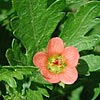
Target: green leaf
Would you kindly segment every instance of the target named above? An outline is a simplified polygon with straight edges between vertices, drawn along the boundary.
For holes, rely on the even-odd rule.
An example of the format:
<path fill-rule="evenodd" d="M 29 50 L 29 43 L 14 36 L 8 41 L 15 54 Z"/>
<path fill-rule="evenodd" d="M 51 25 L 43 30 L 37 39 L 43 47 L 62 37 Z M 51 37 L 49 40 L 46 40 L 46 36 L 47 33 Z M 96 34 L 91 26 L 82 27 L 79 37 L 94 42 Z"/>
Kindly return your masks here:
<path fill-rule="evenodd" d="M 78 41 L 77 38 L 74 42 L 74 46 L 78 48 L 79 51 L 85 50 L 89 50 L 93 49 L 93 48 L 96 44 L 100 42 L 100 35 L 98 34 L 94 35 L 84 37 L 78 38 Z"/>
<path fill-rule="evenodd" d="M 74 11 L 82 5 L 88 2 L 88 0 L 66 0 L 66 5 L 69 6 L 73 11 L 74 9 Z"/>
<path fill-rule="evenodd" d="M 98 96 L 98 92 L 99 92 L 98 89 L 100 90 L 99 87 L 100 87 L 100 70 L 99 71 L 91 72 L 90 76 L 87 77 L 80 78 L 80 81 L 79 82 L 84 86 L 83 91 L 81 92 L 81 96 L 80 96 L 81 97 L 80 100 L 83 99 L 84 100 L 85 99 L 85 100 L 96 100 L 97 95 Z M 81 82 L 80 81 L 81 81 Z M 95 99 L 94 98 L 95 98 Z"/>
<path fill-rule="evenodd" d="M 82 56 L 80 59 L 84 60 L 87 64 L 89 68 L 89 70 L 90 72 L 100 70 L 100 56 L 97 56 L 92 54 L 90 55 Z M 83 65 L 83 67 L 84 67 L 84 66 Z"/>
<path fill-rule="evenodd" d="M 60 81 L 59 86 L 62 86 L 60 87 L 65 88 L 65 84 L 61 82 Z"/>
<path fill-rule="evenodd" d="M 17 65 L 16 61 L 14 61 L 14 55 L 12 49 L 7 49 L 6 53 L 6 57 L 8 61 L 9 64 L 12 65 Z"/>
<path fill-rule="evenodd" d="M 12 44 L 12 49 L 8 49 L 6 52 L 6 57 L 10 65 L 14 66 L 15 65 L 27 65 L 26 57 L 24 53 L 23 53 L 21 49 L 22 49 L 22 45 L 19 43 L 18 42 L 16 39 L 13 39 Z"/>
<path fill-rule="evenodd" d="M 90 100 L 97 100 L 95 99 L 99 96 L 100 92 L 100 83 L 99 86 L 95 88 L 94 89 L 94 94 L 92 99 Z"/>
<path fill-rule="evenodd" d="M 51 84 L 44 80 L 43 76 L 41 75 L 39 71 L 35 72 L 33 70 L 33 74 L 32 81 L 33 81 L 39 84 L 36 85 L 40 84 L 44 87 L 48 88 L 48 89 L 52 90 L 53 88 L 52 84 Z"/>
<path fill-rule="evenodd" d="M 26 96 L 27 100 L 43 100 L 43 98 L 40 92 L 35 90 L 33 91 L 29 89 L 27 92 Z"/>
<path fill-rule="evenodd" d="M 85 50 L 93 48 L 93 47 L 97 42 L 98 44 L 98 40 L 100 43 L 100 34 L 98 35 L 94 34 L 96 35 L 86 36 L 86 35 L 93 27 L 99 23 L 100 23 L 100 19 L 98 18 L 97 18 L 100 12 L 100 2 L 89 2 L 80 7 L 80 9 L 78 9 L 74 17 L 70 14 L 68 14 L 68 17 L 64 24 L 64 28 L 63 26 L 62 31 L 60 35 L 60 36 L 68 46 L 71 45 L 75 46 L 80 50 L 78 51 Z"/>
<path fill-rule="evenodd" d="M 77 67 L 77 68 L 79 75 L 83 75 L 87 76 L 90 75 L 89 70 L 89 68 L 87 62 L 80 58 L 79 63 Z"/>
<path fill-rule="evenodd" d="M 80 96 L 83 89 L 83 86 L 79 87 L 73 90 L 70 97 L 69 96 L 69 100 L 80 100 Z"/>
<path fill-rule="evenodd" d="M 47 89 L 39 87 L 37 87 L 39 92 L 43 95 L 49 98 L 49 92 L 48 94 Z"/>
<path fill-rule="evenodd" d="M 0 69 L 0 81 L 5 81 L 10 87 L 15 88 L 17 87 L 17 84 L 15 78 L 18 80 L 22 80 L 23 79 L 23 75 L 31 75 L 33 70 L 35 70 L 33 66 L 2 66 Z"/>
<path fill-rule="evenodd" d="M 4 100 L 23 100 L 21 94 L 16 91 L 16 92 L 11 95 L 12 94 L 8 95 L 3 96 L 4 98 Z"/>
<path fill-rule="evenodd" d="M 47 6 L 47 0 L 27 0 L 29 1 L 23 0 L 24 1 L 17 0 L 13 0 L 13 6 L 17 13 L 18 17 L 18 19 L 14 20 L 12 24 L 14 30 L 14 34 L 21 42 L 25 48 L 26 50 L 26 54 L 27 61 L 29 65 L 32 64 L 32 57 L 35 52 L 42 49 L 46 47 L 47 43 L 55 29 L 58 24 L 63 17 L 64 16 L 64 12 L 63 14 L 62 11 L 65 7 L 65 0 L 58 0 L 53 3 L 48 7 Z"/>
<path fill-rule="evenodd" d="M 0 69 L 0 74 L 1 78 L 0 76 L 0 82 L 2 80 L 6 82 L 8 82 L 6 83 L 10 85 L 9 86 L 14 88 L 17 87 L 15 79 L 12 77 L 11 76 L 10 72 L 11 74 L 11 72 L 6 69 Z"/>

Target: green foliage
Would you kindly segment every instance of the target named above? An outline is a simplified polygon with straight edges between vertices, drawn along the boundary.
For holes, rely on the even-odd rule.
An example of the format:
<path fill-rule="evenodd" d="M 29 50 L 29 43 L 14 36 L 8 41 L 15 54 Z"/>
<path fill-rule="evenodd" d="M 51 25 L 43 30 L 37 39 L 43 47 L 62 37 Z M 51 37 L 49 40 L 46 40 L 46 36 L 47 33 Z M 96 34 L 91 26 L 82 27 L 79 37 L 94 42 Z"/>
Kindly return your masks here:
<path fill-rule="evenodd" d="M 26 56 L 28 65 L 32 64 L 32 60 L 31 62 L 32 57 L 35 52 L 40 50 L 46 47 L 47 43 L 51 36 L 59 21 L 63 18 L 64 14 L 64 13 L 60 12 L 64 9 L 65 5 L 65 3 L 60 0 L 53 3 L 48 8 L 47 5 L 47 1 L 45 0 L 40 1 L 34 0 L 35 1 L 30 0 L 26 1 L 24 0 L 22 1 L 18 0 L 14 0 L 13 3 L 13 5 L 16 11 L 18 16 L 15 16 L 18 18 L 13 22 L 14 36 L 18 38 L 24 46 L 26 50 Z M 52 28 L 51 26 L 52 24 Z"/>
<path fill-rule="evenodd" d="M 14 11 L 12 7 L 12 3 L 11 0 L 0 0 L 0 23 L 3 27 L 4 25 L 7 30 L 11 30 L 10 25 L 10 20 L 13 16 L 13 13 Z"/>
<path fill-rule="evenodd" d="M 82 85 L 81 87 L 79 87 L 72 91 L 71 95 L 72 96 L 68 98 L 71 100 L 80 100 L 80 95 L 83 89 Z"/>
<path fill-rule="evenodd" d="M 34 96 L 38 97 L 39 94 L 39 98 L 37 99 L 41 100 L 42 99 L 42 95 L 47 96 L 45 97 L 49 97 L 49 96 L 48 92 L 46 88 L 50 89 L 51 91 L 52 89 L 52 85 L 45 81 L 44 80 L 43 78 L 38 71 L 37 68 L 36 68 L 32 66 L 9 66 L 11 67 L 7 66 L 2 66 L 0 70 L 0 76 L 1 74 L 0 81 L 4 81 L 5 82 L 7 91 L 10 93 L 10 96 L 5 96 L 3 97 L 7 100 L 15 99 L 13 100 L 22 100 L 22 98 L 27 98 L 27 100 L 28 100 L 34 97 Z M 20 84 L 16 83 L 19 81 Z M 25 94 L 26 92 L 26 96 L 24 96 Z M 31 88 L 32 90 L 29 89 Z M 31 97 L 29 96 L 32 95 Z"/>
<path fill-rule="evenodd" d="M 68 17 L 64 24 L 64 25 L 61 31 L 62 31 L 60 35 L 61 38 L 65 41 L 66 45 L 72 45 L 77 47 L 79 51 L 83 50 L 92 49 L 92 47 L 96 45 L 99 41 L 100 43 L 100 34 L 96 35 L 98 34 L 87 36 L 86 35 L 90 30 L 91 29 L 97 24 L 100 23 L 100 19 L 99 18 L 95 18 L 99 15 L 100 11 L 99 8 L 100 10 L 100 2 L 92 2 L 88 3 L 79 8 L 78 10 L 75 15 L 76 16 L 74 16 L 70 14 L 68 14 L 68 16 L 66 17 Z"/>
<path fill-rule="evenodd" d="M 83 56 L 79 59 L 83 59 L 86 63 L 87 62 L 89 69 L 90 73 L 91 72 L 95 71 L 100 70 L 100 64 L 99 59 L 100 61 L 100 56 L 96 56 L 96 55 L 91 54 L 89 55 Z M 92 63 L 91 64 L 91 62 L 92 62 Z"/>
<path fill-rule="evenodd" d="M 100 93 L 99 89 L 100 91 L 100 83 L 99 86 L 94 89 L 94 97 L 90 100 L 95 100 Z"/>
<path fill-rule="evenodd" d="M 32 74 L 32 72 L 30 69 L 32 68 L 30 66 L 29 68 L 27 67 L 22 68 L 21 66 L 14 66 L 16 67 L 12 66 L 12 68 L 8 66 L 2 66 L 0 69 L 0 76 L 1 74 L 0 80 L 2 80 L 6 82 L 10 87 L 15 88 L 17 87 L 17 84 L 15 79 L 13 78 L 19 79 L 17 80 L 22 80 L 23 79 L 23 75 Z"/>
<path fill-rule="evenodd" d="M 27 65 L 26 58 L 24 54 L 21 49 L 22 48 L 21 43 L 20 45 L 16 39 L 13 39 L 12 44 L 12 49 L 8 49 L 6 53 L 7 61 L 8 59 L 9 64 L 14 66 L 15 65 Z"/>
<path fill-rule="evenodd" d="M 40 92 L 30 90 L 26 92 L 28 93 L 27 94 L 26 97 L 27 95 L 27 100 L 36 100 L 34 99 L 40 100 L 44 100 L 42 98 L 42 94 L 41 96 Z"/>
<path fill-rule="evenodd" d="M 6 52 L 6 57 L 8 61 L 9 65 L 5 66 L 0 66 L 0 86 L 3 86 L 3 89 L 0 88 L 0 95 L 6 100 L 62 100 L 74 100 L 72 99 L 79 100 L 95 100 L 98 96 L 100 93 L 99 88 L 100 90 L 100 49 L 99 51 L 100 43 L 100 1 L 94 0 L 89 1 L 87 0 L 12 0 L 12 4 L 13 8 L 11 8 L 11 13 L 7 12 L 6 14 L 3 14 L 7 16 L 0 19 L 0 22 L 4 22 L 4 21 L 10 14 L 12 18 L 10 19 L 11 25 L 11 32 L 12 30 L 14 36 L 12 42 L 11 48 L 9 48 Z M 79 63 L 77 67 L 79 73 L 79 77 L 75 84 L 70 85 L 66 85 L 61 83 L 57 84 L 51 84 L 45 81 L 39 71 L 35 66 L 33 66 L 32 58 L 36 52 L 46 49 L 46 47 L 50 38 L 54 37 L 55 36 L 61 37 L 64 41 L 66 46 L 74 46 L 79 49 L 80 54 L 80 58 Z M 1 13 L 0 17 L 3 15 Z M 84 99 L 84 95 L 86 95 L 85 97 Z"/>

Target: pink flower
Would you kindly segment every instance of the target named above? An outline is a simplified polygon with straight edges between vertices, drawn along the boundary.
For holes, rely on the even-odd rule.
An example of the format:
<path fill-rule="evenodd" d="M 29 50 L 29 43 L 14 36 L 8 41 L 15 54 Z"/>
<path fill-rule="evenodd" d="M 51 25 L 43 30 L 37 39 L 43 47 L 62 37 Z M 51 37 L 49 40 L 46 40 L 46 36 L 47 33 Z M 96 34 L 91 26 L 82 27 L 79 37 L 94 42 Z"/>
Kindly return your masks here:
<path fill-rule="evenodd" d="M 39 52 L 34 55 L 33 60 L 34 65 L 38 67 L 45 80 L 51 83 L 55 83 L 62 82 L 65 84 L 72 84 L 76 81 L 78 77 L 78 73 L 76 69 L 76 67 L 78 63 L 79 58 L 79 54 L 78 50 L 74 47 L 71 46 L 67 47 L 64 48 L 64 44 L 62 40 L 60 38 L 56 37 L 54 38 L 53 38 L 48 42 L 47 51 L 45 52 Z"/>

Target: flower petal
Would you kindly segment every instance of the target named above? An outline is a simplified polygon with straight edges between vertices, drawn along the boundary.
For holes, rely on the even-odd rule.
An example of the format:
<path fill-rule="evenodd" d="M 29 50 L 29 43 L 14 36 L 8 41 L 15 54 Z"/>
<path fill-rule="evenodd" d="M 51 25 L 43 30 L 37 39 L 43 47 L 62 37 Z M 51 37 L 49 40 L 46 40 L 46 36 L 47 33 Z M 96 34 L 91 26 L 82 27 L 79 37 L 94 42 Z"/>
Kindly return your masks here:
<path fill-rule="evenodd" d="M 35 54 L 33 58 L 33 61 L 34 65 L 40 68 L 45 67 L 43 66 L 47 66 L 47 54 L 43 52 L 39 52 Z"/>
<path fill-rule="evenodd" d="M 59 73 L 59 77 L 61 81 L 62 82 L 66 84 L 72 84 L 76 81 L 78 77 L 78 73 L 76 69 L 77 68 L 72 67 L 74 68 L 68 67 L 67 67 L 65 72 L 64 72 L 60 74 Z"/>
<path fill-rule="evenodd" d="M 49 41 L 47 49 L 47 52 L 49 56 L 60 54 L 63 52 L 64 48 L 64 44 L 62 40 L 60 38 L 56 37 L 54 38 L 53 38 Z"/>
<path fill-rule="evenodd" d="M 43 76 L 45 80 L 51 83 L 58 83 L 60 81 L 57 74 L 52 73 L 46 68 L 48 67 L 42 67 L 44 68 L 40 68 L 40 71 Z"/>
<path fill-rule="evenodd" d="M 70 46 L 71 47 L 66 47 L 63 52 L 62 55 L 65 59 L 68 66 L 73 66 L 73 67 L 77 66 L 79 58 L 79 54 L 78 50 L 74 47 Z"/>
<path fill-rule="evenodd" d="M 56 75 L 55 75 L 51 78 L 46 78 L 44 77 L 45 80 L 51 83 L 58 83 L 60 81 Z"/>

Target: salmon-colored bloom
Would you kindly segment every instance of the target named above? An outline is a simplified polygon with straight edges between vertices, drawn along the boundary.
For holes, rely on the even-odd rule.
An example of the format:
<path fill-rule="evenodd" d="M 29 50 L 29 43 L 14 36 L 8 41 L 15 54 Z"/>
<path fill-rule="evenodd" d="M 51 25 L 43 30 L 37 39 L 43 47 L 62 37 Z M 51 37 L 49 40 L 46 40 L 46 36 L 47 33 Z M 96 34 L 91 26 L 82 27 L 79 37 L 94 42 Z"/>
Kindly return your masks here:
<path fill-rule="evenodd" d="M 60 38 L 56 37 L 54 38 L 53 38 L 48 42 L 47 51 L 45 52 L 39 52 L 34 55 L 33 60 L 34 65 L 38 67 L 39 68 L 42 75 L 43 75 L 44 79 L 51 83 L 55 83 L 62 82 L 65 84 L 72 84 L 76 81 L 78 77 L 78 73 L 76 69 L 76 67 L 78 63 L 79 58 L 79 54 L 78 50 L 74 47 L 73 46 L 65 47 L 64 49 L 64 44 L 62 40 Z"/>

